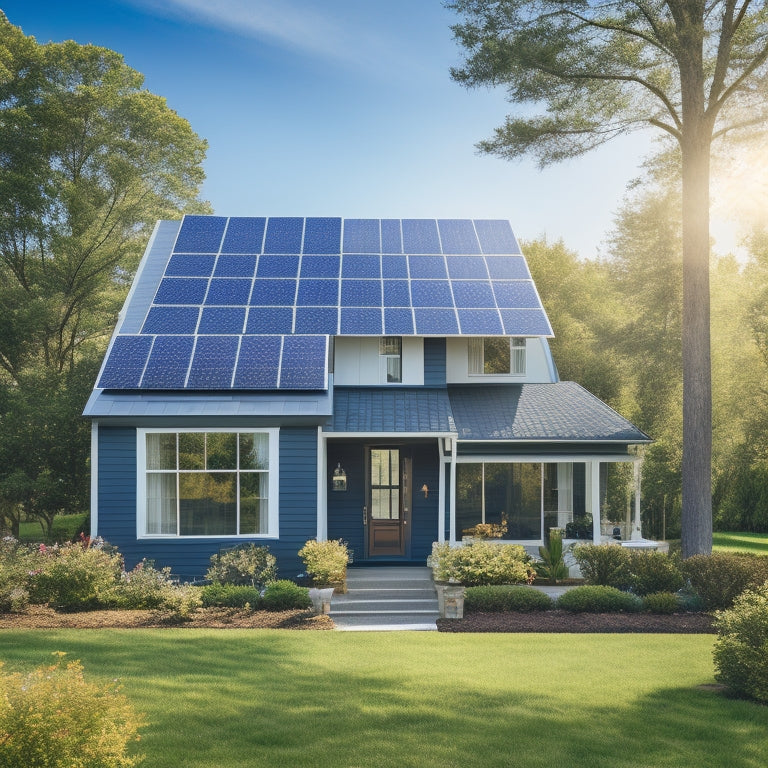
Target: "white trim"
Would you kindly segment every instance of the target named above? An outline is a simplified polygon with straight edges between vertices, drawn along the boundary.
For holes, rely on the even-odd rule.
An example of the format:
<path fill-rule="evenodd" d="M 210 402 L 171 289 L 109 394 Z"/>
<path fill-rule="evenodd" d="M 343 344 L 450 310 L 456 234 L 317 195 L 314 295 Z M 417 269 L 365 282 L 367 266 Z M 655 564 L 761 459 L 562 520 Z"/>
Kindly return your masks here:
<path fill-rule="evenodd" d="M 479 454 L 475 455 L 466 455 L 457 457 L 458 463 L 478 463 L 482 462 L 491 463 L 582 463 L 587 464 L 592 462 L 613 463 L 636 463 L 641 460 L 636 456 L 625 454 L 550 454 L 530 454 L 508 455 Z"/>
<path fill-rule="evenodd" d="M 136 539 L 190 540 L 230 539 L 234 540 L 253 539 L 279 539 L 279 428 L 223 428 L 171 427 L 167 428 L 136 428 L 136 472 L 137 476 L 136 499 Z M 268 529 L 266 533 L 232 534 L 219 534 L 211 536 L 168 534 L 146 534 L 146 435 L 160 433 L 192 433 L 256 433 L 267 434 L 269 439 L 268 504 Z M 173 470 L 177 476 L 179 470 Z"/>
<path fill-rule="evenodd" d="M 322 427 L 318 427 L 317 446 L 317 530 L 316 536 L 318 541 L 323 541 L 327 539 L 328 506 L 327 503 L 327 441 L 324 437 Z"/>
<path fill-rule="evenodd" d="M 365 440 L 390 439 L 417 439 L 421 438 L 425 439 L 451 437 L 455 439 L 457 436 L 455 432 L 364 432 L 357 431 L 355 432 L 334 432 L 322 431 L 326 439 L 342 439 Z"/>
<path fill-rule="evenodd" d="M 91 425 L 91 444 L 90 449 L 91 453 L 90 470 L 91 474 L 90 479 L 90 491 L 91 495 L 90 504 L 90 535 L 94 537 L 98 536 L 98 473 L 99 469 L 98 454 L 99 445 L 98 422 L 94 420 Z"/>

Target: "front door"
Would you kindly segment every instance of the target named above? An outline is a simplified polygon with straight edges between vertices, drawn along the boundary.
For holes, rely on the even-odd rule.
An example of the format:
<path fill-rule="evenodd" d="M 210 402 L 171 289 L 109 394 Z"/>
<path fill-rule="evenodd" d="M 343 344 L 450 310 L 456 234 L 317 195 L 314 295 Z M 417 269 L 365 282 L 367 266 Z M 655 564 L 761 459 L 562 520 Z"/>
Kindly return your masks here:
<path fill-rule="evenodd" d="M 367 503 L 364 516 L 367 532 L 368 557 L 383 556 L 403 556 L 407 548 L 410 520 L 411 496 L 411 458 L 404 456 L 401 447 L 367 448 Z"/>

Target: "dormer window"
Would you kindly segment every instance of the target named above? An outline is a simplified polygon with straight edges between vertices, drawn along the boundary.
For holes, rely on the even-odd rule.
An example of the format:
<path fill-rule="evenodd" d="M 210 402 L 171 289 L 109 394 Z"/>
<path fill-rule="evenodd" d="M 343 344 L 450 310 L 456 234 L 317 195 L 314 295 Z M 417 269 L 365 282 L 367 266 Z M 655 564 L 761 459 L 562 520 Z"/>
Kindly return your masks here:
<path fill-rule="evenodd" d="M 379 348 L 379 353 L 381 376 L 381 380 L 387 383 L 402 383 L 402 338 L 398 336 L 387 336 L 380 339 Z"/>
<path fill-rule="evenodd" d="M 522 338 L 496 337 L 484 337 L 469 339 L 469 375 L 525 375 L 526 363 L 526 340 Z"/>

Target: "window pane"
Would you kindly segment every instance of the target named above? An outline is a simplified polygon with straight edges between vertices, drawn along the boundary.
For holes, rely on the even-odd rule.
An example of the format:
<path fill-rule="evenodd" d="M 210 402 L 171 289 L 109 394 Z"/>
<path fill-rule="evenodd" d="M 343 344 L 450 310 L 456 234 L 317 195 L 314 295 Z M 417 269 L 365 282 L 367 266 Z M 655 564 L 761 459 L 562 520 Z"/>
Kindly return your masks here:
<path fill-rule="evenodd" d="M 509 339 L 505 337 L 488 337 L 484 339 L 484 374 L 508 374 L 510 371 L 510 346 Z"/>
<path fill-rule="evenodd" d="M 456 465 L 456 521 L 457 537 L 461 536 L 465 531 L 482 522 L 482 464 L 464 464 Z"/>
<path fill-rule="evenodd" d="M 395 450 L 389 451 L 390 473 L 390 485 L 394 487 L 399 487 L 399 450 Z"/>
<path fill-rule="evenodd" d="M 268 475 L 264 473 L 241 473 L 240 478 L 240 534 L 268 533 Z"/>
<path fill-rule="evenodd" d="M 389 519 L 389 493 L 387 490 L 379 489 L 372 489 L 371 502 L 372 506 L 371 511 L 371 517 L 374 519 Z"/>
<path fill-rule="evenodd" d="M 400 357 L 388 357 L 386 360 L 386 379 L 388 383 L 402 383 L 402 365 Z"/>
<path fill-rule="evenodd" d="M 146 468 L 150 470 L 169 469 L 176 470 L 176 435 L 172 433 L 155 433 L 146 435 Z"/>
<path fill-rule="evenodd" d="M 240 451 L 240 469 L 268 469 L 269 465 L 269 435 L 264 433 L 256 434 L 249 434 L 245 433 L 239 435 Z"/>
<path fill-rule="evenodd" d="M 231 469 L 233 470 L 237 468 L 237 435 L 234 433 L 208 433 L 206 436 L 206 469 L 212 470 L 223 469 Z"/>
<path fill-rule="evenodd" d="M 179 441 L 179 468 L 184 470 L 205 468 L 204 459 L 205 433 L 181 433 L 178 435 Z"/>
<path fill-rule="evenodd" d="M 177 502 L 176 497 L 176 474 L 162 473 L 150 473 L 147 475 L 146 500 L 147 511 L 146 528 L 146 534 L 169 534 L 173 535 L 177 534 L 176 521 Z"/>
<path fill-rule="evenodd" d="M 524 374 L 526 367 L 526 339 L 512 339 L 512 348 L 511 367 L 510 372 L 514 374 Z"/>
<path fill-rule="evenodd" d="M 237 533 L 236 526 L 237 507 L 236 492 L 236 473 L 199 473 L 180 473 L 179 478 L 180 535 L 233 535 Z"/>
<path fill-rule="evenodd" d="M 486 522 L 500 522 L 505 518 L 507 527 L 506 538 L 520 540 L 541 539 L 541 464 L 519 464 L 491 463 L 485 465 L 485 486 Z"/>
<path fill-rule="evenodd" d="M 380 339 L 380 354 L 385 355 L 401 355 L 401 337 L 397 336 L 390 336 L 388 337 L 384 337 Z"/>
<path fill-rule="evenodd" d="M 469 338 L 468 351 L 469 358 L 468 367 L 468 374 L 483 374 L 483 340 L 479 338 Z"/>

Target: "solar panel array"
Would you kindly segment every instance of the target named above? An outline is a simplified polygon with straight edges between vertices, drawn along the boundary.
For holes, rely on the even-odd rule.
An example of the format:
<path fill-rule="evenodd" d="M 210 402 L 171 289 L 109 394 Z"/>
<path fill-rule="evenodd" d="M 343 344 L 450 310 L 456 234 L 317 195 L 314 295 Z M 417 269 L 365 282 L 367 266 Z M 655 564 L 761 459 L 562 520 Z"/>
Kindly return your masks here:
<path fill-rule="evenodd" d="M 338 335 L 380 336 L 385 335 L 551 335 L 551 329 L 526 264 L 507 220 L 473 220 L 293 218 L 186 216 L 139 334 L 115 337 L 98 384 L 103 389 L 324 389 L 327 385 L 328 337 Z"/>

